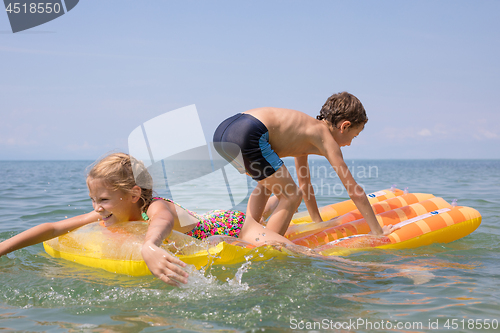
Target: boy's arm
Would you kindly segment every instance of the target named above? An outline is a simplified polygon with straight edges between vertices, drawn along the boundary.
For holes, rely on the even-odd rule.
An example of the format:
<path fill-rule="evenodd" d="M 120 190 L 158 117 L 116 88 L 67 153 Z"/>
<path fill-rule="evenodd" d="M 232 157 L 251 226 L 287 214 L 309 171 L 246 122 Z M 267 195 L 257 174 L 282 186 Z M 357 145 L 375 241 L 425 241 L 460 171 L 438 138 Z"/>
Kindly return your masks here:
<path fill-rule="evenodd" d="M 382 228 L 379 223 L 375 216 L 374 212 L 363 189 L 354 179 L 350 171 L 342 158 L 341 161 L 337 161 L 334 168 L 336 171 L 341 181 L 345 187 L 349 196 L 363 216 L 368 224 L 370 228 L 372 234 L 377 235 L 383 235 L 387 234 Z"/>
<path fill-rule="evenodd" d="M 310 171 L 308 163 L 308 156 L 303 156 L 295 157 L 295 163 L 299 185 L 299 186 L 303 193 L 303 199 L 308 211 L 312 221 L 317 223 L 322 221 L 322 219 L 316 201 L 313 187 L 311 183 L 310 175 Z"/>
<path fill-rule="evenodd" d="M 147 213 L 150 218 L 150 222 L 141 251 L 143 258 L 153 275 L 168 284 L 174 286 L 178 286 L 178 282 L 187 283 L 188 274 L 178 266 L 186 267 L 186 264 L 165 250 L 159 247 L 165 238 L 169 236 L 174 226 L 174 216 L 165 203 L 161 201 L 156 201 L 150 205 Z"/>
<path fill-rule="evenodd" d="M 340 148 L 333 139 L 330 137 L 325 140 L 328 144 L 323 145 L 324 156 L 326 157 L 334 169 L 346 189 L 349 196 L 363 216 L 371 229 L 371 234 L 378 235 L 387 235 L 396 230 L 392 225 L 381 227 L 376 218 L 374 212 L 362 187 L 358 185 L 344 161 Z M 325 147 L 331 147 L 327 151 Z"/>
<path fill-rule="evenodd" d="M 86 224 L 97 221 L 99 219 L 100 215 L 95 212 L 91 212 L 86 214 L 81 215 L 57 222 L 48 223 L 44 223 L 31 228 L 0 243 L 0 256 L 4 255 L 11 252 L 28 246 L 37 244 L 62 235 Z"/>

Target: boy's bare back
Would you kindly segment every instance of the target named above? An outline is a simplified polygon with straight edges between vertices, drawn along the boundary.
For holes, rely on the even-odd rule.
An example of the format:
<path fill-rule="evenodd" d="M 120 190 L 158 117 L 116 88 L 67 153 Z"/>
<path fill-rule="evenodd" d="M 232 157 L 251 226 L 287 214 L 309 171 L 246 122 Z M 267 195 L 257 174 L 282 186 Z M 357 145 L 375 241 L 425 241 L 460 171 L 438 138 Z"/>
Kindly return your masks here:
<path fill-rule="evenodd" d="M 280 158 L 293 156 L 294 157 L 309 155 L 321 155 L 325 156 L 328 150 L 335 152 L 340 151 L 339 146 L 333 138 L 328 126 L 325 122 L 315 119 L 304 113 L 296 110 L 280 108 L 264 107 L 254 109 L 244 112 L 251 115 L 261 121 L 267 128 L 269 132 L 269 141 L 273 149 Z"/>

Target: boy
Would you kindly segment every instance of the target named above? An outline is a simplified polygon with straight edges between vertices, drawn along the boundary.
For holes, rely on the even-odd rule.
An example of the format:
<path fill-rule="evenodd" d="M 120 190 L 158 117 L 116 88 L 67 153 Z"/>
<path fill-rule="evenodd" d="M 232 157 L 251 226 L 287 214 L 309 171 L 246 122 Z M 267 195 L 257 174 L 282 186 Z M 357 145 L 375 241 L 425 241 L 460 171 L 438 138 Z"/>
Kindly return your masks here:
<path fill-rule="evenodd" d="M 362 131 L 368 119 L 363 106 L 356 97 L 346 92 L 331 95 L 325 103 L 316 119 L 296 110 L 266 107 L 253 109 L 229 118 L 220 124 L 214 134 L 213 142 L 218 152 L 234 165 L 238 163 L 236 146 L 240 149 L 243 158 L 244 170 L 258 183 L 248 202 L 246 219 L 238 238 L 257 244 L 267 241 L 291 242 L 283 237 L 294 213 L 303 199 L 313 222 L 322 222 L 317 205 L 310 180 L 308 161 L 308 155 L 312 154 L 325 156 L 338 175 L 349 195 L 371 228 L 371 233 L 377 235 L 386 235 L 395 230 L 393 226 L 380 227 L 364 191 L 356 182 L 345 164 L 340 148 L 351 144 L 352 140 Z M 257 222 L 261 219 L 266 204 L 271 194 L 275 195 L 279 202 L 266 227 Z M 280 158 L 294 156 L 300 189 L 295 183 Z M 235 165 L 241 171 L 243 166 Z"/>

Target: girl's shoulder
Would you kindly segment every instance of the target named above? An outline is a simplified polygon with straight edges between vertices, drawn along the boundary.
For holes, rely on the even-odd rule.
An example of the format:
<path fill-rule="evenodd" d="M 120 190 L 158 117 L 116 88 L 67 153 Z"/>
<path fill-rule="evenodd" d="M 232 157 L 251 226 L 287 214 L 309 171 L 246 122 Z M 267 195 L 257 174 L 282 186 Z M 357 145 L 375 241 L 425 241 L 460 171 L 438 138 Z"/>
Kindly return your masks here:
<path fill-rule="evenodd" d="M 187 209 L 176 202 L 170 199 L 161 197 L 153 197 L 148 209 L 148 211 L 155 202 L 172 203 L 175 207 L 179 207 L 181 209 L 185 211 L 190 215 L 196 217 L 194 218 L 200 219 L 200 218 L 199 214 L 196 213 Z M 143 217 L 146 221 L 148 219 L 144 218 L 147 217 L 147 213 L 143 213 Z"/>
<path fill-rule="evenodd" d="M 142 212 L 142 218 L 146 221 L 150 220 L 149 219 L 148 212 L 150 216 L 151 214 L 151 210 L 161 209 L 162 205 L 162 204 L 171 203 L 175 203 L 171 200 L 166 198 L 158 197 L 152 197 L 151 201 L 146 209 L 146 211 Z"/>

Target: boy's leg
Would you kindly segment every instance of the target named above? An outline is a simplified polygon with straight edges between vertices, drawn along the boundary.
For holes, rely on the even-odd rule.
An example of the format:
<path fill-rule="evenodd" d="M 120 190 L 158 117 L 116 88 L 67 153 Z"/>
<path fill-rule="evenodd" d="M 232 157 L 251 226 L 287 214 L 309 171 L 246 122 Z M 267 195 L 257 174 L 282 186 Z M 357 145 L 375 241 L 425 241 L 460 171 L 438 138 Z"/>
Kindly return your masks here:
<path fill-rule="evenodd" d="M 264 238 L 268 239 L 273 234 L 284 235 L 294 213 L 300 204 L 302 197 L 301 192 L 293 180 L 286 167 L 284 165 L 272 175 L 260 181 L 250 197 L 247 208 L 247 216 L 239 237 L 250 242 L 255 243 L 257 238 L 262 239 L 263 230 L 269 231 Z M 276 196 L 279 202 L 274 212 L 268 222 L 266 228 L 259 224 L 266 203 L 269 197 L 271 192 Z M 284 237 L 278 237 L 279 241 L 283 241 Z M 275 236 L 272 240 L 277 240 Z"/>
<path fill-rule="evenodd" d="M 264 215 L 266 212 L 270 196 L 271 196 L 272 192 L 267 189 L 259 182 L 256 187 L 252 192 L 249 198 L 247 205 L 247 211 L 246 215 L 252 217 L 256 221 L 262 224 L 263 222 Z"/>
<path fill-rule="evenodd" d="M 261 223 L 265 224 L 265 220 L 274 212 L 279 202 L 278 198 L 275 196 L 270 196 L 267 202 L 262 215 Z"/>
<path fill-rule="evenodd" d="M 251 194 L 248 201 L 245 220 L 242 228 L 239 234 L 238 238 L 254 244 L 262 243 L 266 237 L 266 240 L 271 240 L 271 234 L 266 235 L 265 228 L 267 228 L 259 223 L 261 219 L 264 209 L 271 193 L 259 182 Z"/>
<path fill-rule="evenodd" d="M 259 182 L 276 196 L 279 202 L 276 208 L 270 218 L 267 224 L 267 229 L 274 231 L 282 235 L 284 235 L 294 214 L 302 201 L 302 193 L 299 187 L 296 185 L 287 168 L 284 165 L 271 176 Z"/>
<path fill-rule="evenodd" d="M 273 231 L 269 230 L 264 226 L 251 218 L 246 218 L 242 229 L 238 237 L 240 239 L 246 241 L 255 245 L 262 245 L 267 243 L 278 242 L 288 244 L 293 244 L 292 242 L 283 236 Z"/>

